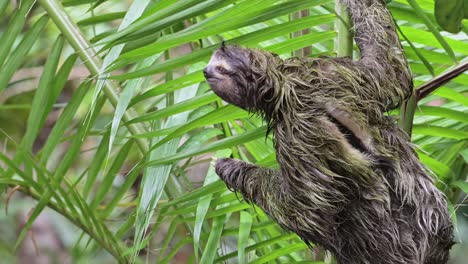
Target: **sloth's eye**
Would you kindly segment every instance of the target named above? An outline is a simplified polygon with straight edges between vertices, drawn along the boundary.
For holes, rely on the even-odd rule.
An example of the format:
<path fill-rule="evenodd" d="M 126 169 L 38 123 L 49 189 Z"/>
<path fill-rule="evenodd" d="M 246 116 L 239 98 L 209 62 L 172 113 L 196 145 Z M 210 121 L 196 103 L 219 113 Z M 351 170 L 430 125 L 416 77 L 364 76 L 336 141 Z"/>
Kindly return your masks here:
<path fill-rule="evenodd" d="M 217 71 L 222 74 L 224 74 L 228 73 L 228 70 L 221 66 L 216 66 L 215 70 L 216 68 L 216 72 Z"/>

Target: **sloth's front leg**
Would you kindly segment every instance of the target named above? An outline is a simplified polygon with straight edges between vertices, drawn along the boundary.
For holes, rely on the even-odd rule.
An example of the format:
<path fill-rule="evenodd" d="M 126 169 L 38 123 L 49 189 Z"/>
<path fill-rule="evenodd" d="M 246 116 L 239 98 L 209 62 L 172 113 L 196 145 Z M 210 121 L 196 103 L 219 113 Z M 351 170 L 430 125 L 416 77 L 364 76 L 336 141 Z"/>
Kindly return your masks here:
<path fill-rule="evenodd" d="M 253 165 L 240 160 L 225 158 L 217 161 L 216 166 L 216 172 L 231 190 L 241 193 L 245 199 L 256 204 L 272 217 L 276 218 L 286 203 L 285 194 L 285 183 L 282 176 L 278 171 Z"/>

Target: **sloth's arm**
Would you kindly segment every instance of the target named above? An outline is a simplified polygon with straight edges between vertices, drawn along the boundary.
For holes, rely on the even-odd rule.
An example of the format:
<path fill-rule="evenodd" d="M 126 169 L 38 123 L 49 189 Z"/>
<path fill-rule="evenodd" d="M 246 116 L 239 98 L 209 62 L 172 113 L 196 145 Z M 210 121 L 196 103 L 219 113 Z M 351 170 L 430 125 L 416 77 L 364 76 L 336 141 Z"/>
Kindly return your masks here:
<path fill-rule="evenodd" d="M 385 106 L 386 111 L 397 107 L 412 93 L 412 77 L 396 31 L 393 19 L 390 13 L 386 7 L 385 0 L 340 0 L 347 5 L 354 26 L 355 34 L 355 40 L 359 48 L 361 55 L 360 60 L 356 63 L 360 69 L 367 75 L 367 81 L 374 82 L 374 85 L 368 85 L 364 88 L 371 89 L 363 92 L 367 96 L 372 96 L 369 99 L 377 100 Z"/>
<path fill-rule="evenodd" d="M 279 210 L 278 206 L 285 203 L 281 195 L 285 193 L 281 189 L 284 182 L 282 176 L 279 171 L 260 167 L 240 160 L 232 159 L 220 159 L 216 164 L 216 172 L 227 185 L 230 189 L 241 193 L 245 199 L 256 204 L 266 212 L 276 219 Z"/>

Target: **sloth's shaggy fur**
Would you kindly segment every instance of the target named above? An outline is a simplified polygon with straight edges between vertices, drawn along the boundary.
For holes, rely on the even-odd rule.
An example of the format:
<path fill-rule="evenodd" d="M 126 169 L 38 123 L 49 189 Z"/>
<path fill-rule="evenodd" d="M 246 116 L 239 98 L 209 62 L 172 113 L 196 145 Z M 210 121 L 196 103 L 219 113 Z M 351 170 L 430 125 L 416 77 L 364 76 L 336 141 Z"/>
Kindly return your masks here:
<path fill-rule="evenodd" d="M 453 229 L 443 194 L 434 186 L 433 181 L 419 161 L 406 135 L 385 112 L 395 108 L 412 92 L 412 79 L 389 13 L 382 0 L 346 0 L 355 28 L 356 40 L 361 52 L 361 58 L 358 62 L 346 58 L 288 59 L 284 60 L 268 52 L 229 46 L 218 49 L 204 72 L 213 90 L 226 101 L 264 116 L 274 134 L 279 171 L 263 168 L 233 159 L 220 159 L 216 165 L 216 171 L 230 188 L 241 193 L 245 199 L 258 205 L 284 228 L 298 234 L 302 239 L 331 251 L 340 263 L 373 263 L 438 264 L 447 262 L 449 250 L 453 243 Z"/>

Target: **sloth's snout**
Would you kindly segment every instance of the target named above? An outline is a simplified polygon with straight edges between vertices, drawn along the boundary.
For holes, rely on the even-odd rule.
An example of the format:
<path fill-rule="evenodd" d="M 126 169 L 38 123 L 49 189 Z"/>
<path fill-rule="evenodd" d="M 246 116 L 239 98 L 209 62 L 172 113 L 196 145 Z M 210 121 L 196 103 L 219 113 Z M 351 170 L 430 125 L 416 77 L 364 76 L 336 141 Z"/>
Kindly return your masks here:
<path fill-rule="evenodd" d="M 207 79 L 211 77 L 212 77 L 213 73 L 212 75 L 212 72 L 209 67 L 205 67 L 203 71 L 204 77 Z"/>

